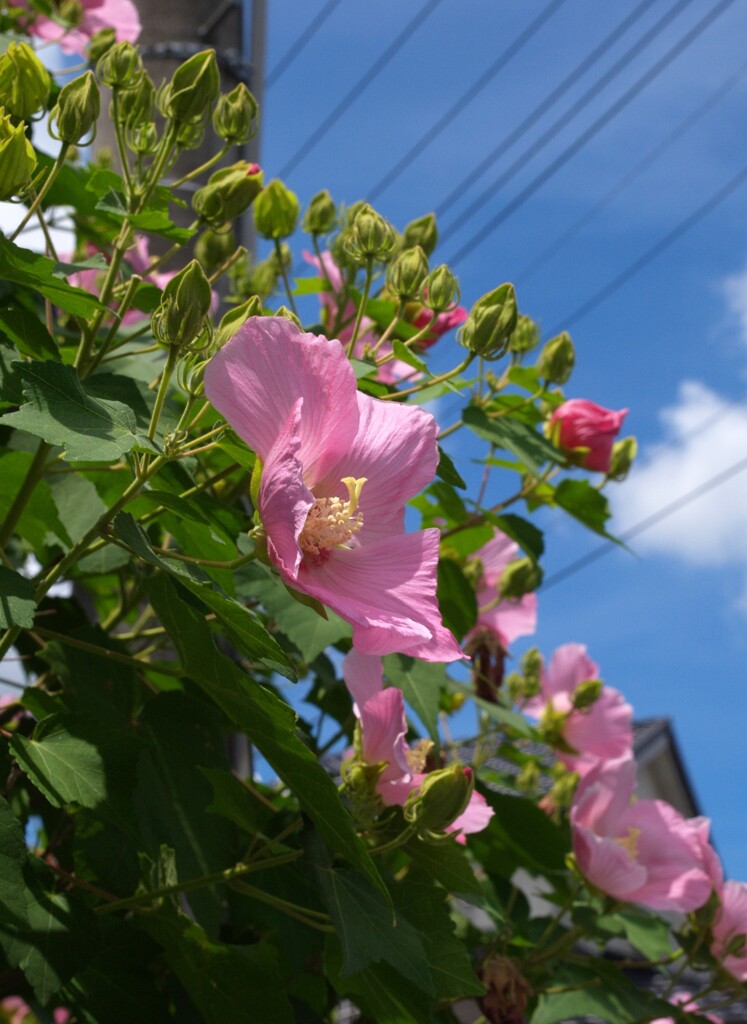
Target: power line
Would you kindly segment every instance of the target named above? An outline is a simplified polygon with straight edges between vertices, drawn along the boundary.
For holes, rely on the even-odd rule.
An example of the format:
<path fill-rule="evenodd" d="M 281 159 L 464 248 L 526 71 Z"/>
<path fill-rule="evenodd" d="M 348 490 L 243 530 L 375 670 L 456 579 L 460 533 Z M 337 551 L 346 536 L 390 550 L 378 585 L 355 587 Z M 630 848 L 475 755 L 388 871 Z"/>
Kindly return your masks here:
<path fill-rule="evenodd" d="M 659 143 L 652 149 L 595 204 L 523 269 L 517 273 L 516 279 L 522 283 L 530 277 L 568 243 L 580 230 L 609 205 L 666 151 L 695 125 L 704 115 L 721 101 L 744 77 L 747 72 L 746 62 L 700 105 L 685 118 Z"/>
<path fill-rule="evenodd" d="M 308 44 L 339 5 L 342 0 L 329 0 L 318 14 L 300 34 L 291 46 L 265 77 L 264 86 L 267 90 L 278 78 L 280 78 Z"/>
<path fill-rule="evenodd" d="M 562 7 L 566 0 L 552 0 L 527 27 L 465 92 L 452 105 L 440 119 L 419 138 L 407 152 L 368 192 L 368 197 L 372 202 L 390 186 L 411 163 L 413 159 L 422 154 L 464 108 L 469 103 L 481 92 L 498 73 L 537 33 L 546 22 Z"/>
<path fill-rule="evenodd" d="M 495 161 L 505 153 L 550 109 L 562 98 L 565 94 L 598 60 L 602 58 L 635 21 L 657 0 L 643 0 L 586 58 L 528 114 L 522 122 L 496 145 L 486 157 L 461 180 L 435 209 L 437 216 L 441 216 L 452 207 Z M 574 113 L 584 105 L 587 98 L 596 94 L 600 87 L 601 78 L 575 106 Z M 518 167 L 523 166 L 526 160 L 526 153 L 519 162 Z M 632 51 L 628 51 L 622 59 L 626 62 Z M 641 43 L 636 43 L 635 52 L 640 52 Z M 567 117 L 560 128 L 571 118 Z M 651 30 L 656 31 L 660 22 Z M 671 11 L 665 18 L 673 15 Z"/>
<path fill-rule="evenodd" d="M 747 180 L 747 164 L 741 170 L 715 192 L 700 206 L 670 231 L 657 243 L 649 248 L 635 261 L 550 330 L 551 337 L 560 330 L 566 329 L 576 323 L 603 302 L 649 263 L 706 216 Z"/>
<path fill-rule="evenodd" d="M 362 94 L 417 30 L 434 12 L 444 0 L 429 0 L 406 26 L 379 58 L 373 63 L 325 119 L 314 130 L 280 170 L 280 176 L 285 177 L 296 167 L 321 140 L 346 111 L 354 100 Z"/>
<path fill-rule="evenodd" d="M 733 4 L 736 0 L 722 0 L 713 8 L 671 48 L 620 97 L 517 195 L 476 232 L 447 262 L 451 264 L 457 263 L 478 245 L 523 204 L 646 87 L 670 64 L 702 34 L 704 30 Z"/>

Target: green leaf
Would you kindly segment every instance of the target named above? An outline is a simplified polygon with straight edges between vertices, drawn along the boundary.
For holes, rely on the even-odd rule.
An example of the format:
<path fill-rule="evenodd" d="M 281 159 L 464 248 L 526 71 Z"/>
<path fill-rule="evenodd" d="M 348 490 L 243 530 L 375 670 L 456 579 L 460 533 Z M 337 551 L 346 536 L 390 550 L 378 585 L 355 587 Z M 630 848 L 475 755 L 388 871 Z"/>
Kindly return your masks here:
<path fill-rule="evenodd" d="M 42 255 L 20 247 L 10 242 L 0 233 L 0 279 L 27 287 L 40 293 L 66 312 L 83 317 L 88 317 L 103 308 L 98 300 L 85 290 L 69 285 L 58 275 L 62 266 L 54 260 Z"/>
<path fill-rule="evenodd" d="M 294 793 L 300 804 L 315 823 L 325 843 L 368 877 L 383 892 L 387 892 L 378 872 L 341 801 L 333 780 L 310 750 L 297 737 L 295 731 L 296 717 L 291 708 L 268 690 L 245 675 L 236 664 L 216 649 L 209 627 L 200 614 L 182 600 L 173 582 L 160 575 L 148 583 L 147 590 L 153 606 L 170 635 L 186 669 L 195 682 L 254 743 L 272 767 Z"/>
<path fill-rule="evenodd" d="M 405 848 L 417 866 L 436 881 L 449 893 L 480 897 L 482 893 L 481 885 L 472 868 L 464 848 L 455 841 L 433 844 L 425 843 L 416 837 L 408 841 Z"/>
<path fill-rule="evenodd" d="M 503 726 L 513 731 L 519 736 L 529 739 L 536 739 L 536 733 L 522 715 L 499 704 L 492 703 L 476 696 L 472 688 L 446 675 L 445 684 L 448 691 L 452 693 L 459 693 L 469 697 L 476 706 L 485 714 Z"/>
<path fill-rule="evenodd" d="M 613 914 L 598 918 L 596 924 L 599 929 L 618 935 L 624 934 L 630 943 L 645 957 L 653 961 L 666 958 L 672 954 L 673 948 L 670 924 L 665 920 L 640 908 L 627 907 Z"/>
<path fill-rule="evenodd" d="M 528 556 L 538 561 L 544 552 L 544 540 L 542 532 L 531 522 L 515 514 L 507 514 L 499 515 L 489 514 L 489 521 L 500 529 L 520 546 Z"/>
<path fill-rule="evenodd" d="M 395 337 L 392 341 L 392 347 L 396 358 L 420 372 L 425 374 L 429 373 L 428 367 L 425 361 L 414 354 L 414 352 Z"/>
<path fill-rule="evenodd" d="M 207 808 L 208 812 L 227 818 L 244 831 L 252 835 L 262 830 L 272 815 L 272 811 L 260 803 L 236 776 L 224 770 L 205 767 L 199 769 L 210 783 L 213 791 L 213 801 Z"/>
<path fill-rule="evenodd" d="M 71 542 L 77 542 L 107 510 L 107 506 L 98 494 L 93 483 L 78 473 L 50 474 L 49 481 L 53 498 L 61 521 Z"/>
<path fill-rule="evenodd" d="M 327 280 L 323 277 L 310 277 L 306 278 L 294 278 L 294 285 L 293 294 L 298 296 L 315 294 L 330 290 L 330 286 Z"/>
<path fill-rule="evenodd" d="M 519 459 L 531 473 L 538 475 L 544 463 L 558 461 L 560 457 L 556 448 L 541 434 L 527 424 L 508 415 L 495 419 L 490 419 L 483 410 L 474 406 L 468 406 L 463 412 L 462 417 L 465 424 L 477 435 L 500 449 L 509 451 Z"/>
<path fill-rule="evenodd" d="M 445 626 L 458 638 L 465 636 L 477 621 L 478 609 L 474 588 L 468 581 L 460 567 L 451 558 L 441 558 L 438 564 L 438 574 L 437 595 Z"/>
<path fill-rule="evenodd" d="M 382 963 L 371 965 L 365 970 L 349 977 L 342 974 L 343 954 L 337 938 L 333 936 L 328 940 L 325 961 L 325 968 L 338 994 L 351 997 L 354 1003 L 362 1008 L 366 1017 L 377 1024 L 430 1024 L 433 1020 L 430 1003 L 419 989 L 408 982 L 388 964 Z"/>
<path fill-rule="evenodd" d="M 516 867 L 522 867 L 534 872 L 561 871 L 565 869 L 565 858 L 570 849 L 570 841 L 567 831 L 558 826 L 532 801 L 523 797 L 508 795 L 485 789 L 484 794 L 495 814 L 487 828 L 482 832 L 470 837 L 471 843 L 478 861 L 489 870 L 496 854 L 499 858 L 497 871 L 505 877 L 510 877 Z"/>
<path fill-rule="evenodd" d="M 0 921 L 14 921 L 21 926 L 26 920 L 25 881 L 23 875 L 23 865 L 27 858 L 27 850 L 21 825 L 4 799 L 0 796 L 0 908 L 4 911 L 0 915 Z M 0 923 L 0 945 L 2 945 L 3 927 Z"/>
<path fill-rule="evenodd" d="M 612 540 L 617 540 L 605 530 L 605 525 L 611 514 L 606 497 L 586 480 L 577 480 L 565 479 L 555 487 L 554 499 L 556 504 L 584 525 L 594 532 Z"/>
<path fill-rule="evenodd" d="M 58 516 L 50 485 L 42 479 L 37 484 L 22 512 L 16 526 L 16 533 L 27 540 L 38 552 L 46 545 L 59 541 L 66 546 L 70 544 L 70 538 Z M 29 471 L 33 458 L 32 453 L 17 451 L 0 452 L 0 521 L 6 517 Z"/>
<path fill-rule="evenodd" d="M 447 483 L 455 487 L 462 489 L 466 489 L 467 485 L 457 470 L 450 456 L 439 446 L 439 461 L 436 472 L 438 476 Z"/>
<path fill-rule="evenodd" d="M 0 628 L 7 629 L 17 625 L 23 628 L 32 628 L 36 609 L 35 589 L 31 581 L 15 571 L 0 565 Z"/>
<path fill-rule="evenodd" d="M 60 351 L 44 325 L 37 315 L 16 301 L 0 304 L 0 329 L 16 346 L 20 352 L 34 359 L 51 359 L 59 361 L 61 358 Z"/>
<path fill-rule="evenodd" d="M 441 745 L 438 730 L 439 698 L 442 686 L 446 685 L 447 678 L 445 666 L 440 663 L 425 662 L 402 654 L 391 654 L 383 659 L 384 672 L 390 683 L 401 689 L 406 701 L 415 712 L 436 746 Z"/>
<path fill-rule="evenodd" d="M 29 432 L 50 444 L 64 446 L 64 458 L 70 461 L 115 461 L 130 450 L 157 452 L 156 448 L 137 427 L 134 413 L 129 407 L 119 402 L 96 399 L 87 394 L 73 367 L 51 362 L 24 363 L 18 366 L 27 403 L 18 411 L 0 417 L 0 423 Z"/>
<path fill-rule="evenodd" d="M 127 219 L 136 230 L 154 233 L 173 241 L 183 244 L 196 234 L 197 229 L 181 227 L 174 223 L 168 214 L 168 202 L 174 198 L 166 187 L 159 187 L 143 209 L 135 214 L 129 212 L 126 198 L 122 189 L 122 179 L 111 170 L 98 168 L 92 175 L 86 186 L 91 192 L 100 197 L 95 207 L 96 212 L 103 213 L 113 220 L 119 222 Z"/>

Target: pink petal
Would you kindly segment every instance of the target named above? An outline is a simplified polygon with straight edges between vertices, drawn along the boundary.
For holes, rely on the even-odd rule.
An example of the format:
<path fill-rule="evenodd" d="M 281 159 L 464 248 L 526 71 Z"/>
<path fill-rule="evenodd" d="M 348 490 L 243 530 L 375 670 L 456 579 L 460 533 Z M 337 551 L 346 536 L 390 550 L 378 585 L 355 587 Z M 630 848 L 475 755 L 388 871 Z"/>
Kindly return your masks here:
<path fill-rule="evenodd" d="M 572 711 L 567 720 L 563 732 L 564 739 L 581 754 L 590 754 L 601 759 L 614 759 L 630 753 L 632 749 L 632 721 L 633 709 L 615 688 L 604 686 L 599 697 L 588 710 Z M 564 755 L 562 760 L 571 765 L 574 759 Z"/>
<path fill-rule="evenodd" d="M 410 794 L 420 786 L 427 775 L 421 773 L 417 773 L 398 781 L 380 782 L 376 788 L 377 792 L 386 806 L 403 806 Z"/>
<path fill-rule="evenodd" d="M 359 709 L 367 701 L 383 689 L 383 668 L 380 656 L 364 654 L 353 648 L 346 656 L 343 662 L 343 677 L 347 687 L 355 703 L 355 714 L 360 715 Z"/>
<path fill-rule="evenodd" d="M 406 739 L 407 725 L 402 692 L 393 686 L 376 694 L 359 707 L 362 739 L 362 757 L 365 762 L 371 764 L 387 761 L 388 765 L 380 777 L 380 782 L 401 781 L 406 775 L 409 779 L 409 770 Z"/>
<path fill-rule="evenodd" d="M 538 600 L 536 593 L 529 593 L 517 599 L 505 599 L 487 611 L 479 611 L 476 627 L 486 627 L 496 634 L 505 650 L 516 638 L 533 634 L 536 629 Z M 482 605 L 484 590 L 478 593 L 478 605 Z M 492 591 L 492 600 L 495 596 L 495 591 Z M 491 601 L 485 600 L 486 606 Z"/>
<path fill-rule="evenodd" d="M 473 557 L 479 560 L 482 565 L 483 569 L 480 585 L 480 604 L 486 603 L 495 596 L 495 589 L 506 566 L 519 555 L 519 546 L 501 531 L 496 530 L 495 536 L 476 552 Z M 482 590 L 486 592 L 486 600 L 482 600 Z"/>
<path fill-rule="evenodd" d="M 646 870 L 633 859 L 626 849 L 613 839 L 598 835 L 593 831 L 578 824 L 572 816 L 574 852 L 580 869 L 587 880 L 602 891 L 622 900 L 632 899 L 631 893 L 637 893 L 646 880 Z"/>
<path fill-rule="evenodd" d="M 449 825 L 446 832 L 458 831 L 462 832 L 457 838 L 457 842 L 464 844 L 466 834 L 476 833 L 486 828 L 495 813 L 482 794 L 474 790 L 465 811 Z"/>
<path fill-rule="evenodd" d="M 711 951 L 716 958 L 723 961 L 724 966 L 729 973 L 738 980 L 747 982 L 747 940 L 742 952 L 737 955 L 725 956 L 725 952 L 734 938 L 739 935 L 747 935 L 747 883 L 734 881 L 726 881 L 720 893 L 721 906 L 717 912 L 712 930 L 713 938 Z"/>
<path fill-rule="evenodd" d="M 543 675 L 543 692 L 548 696 L 564 692 L 573 693 L 580 683 L 590 680 L 595 680 L 599 678 L 599 666 L 586 655 L 586 646 L 581 644 L 569 643 L 558 648 L 553 655 L 548 669 Z"/>
<path fill-rule="evenodd" d="M 617 836 L 621 818 L 627 811 L 634 792 L 636 779 L 636 765 L 631 755 L 601 762 L 580 781 L 574 797 L 572 813 L 580 824 L 597 832 L 601 835 Z"/>

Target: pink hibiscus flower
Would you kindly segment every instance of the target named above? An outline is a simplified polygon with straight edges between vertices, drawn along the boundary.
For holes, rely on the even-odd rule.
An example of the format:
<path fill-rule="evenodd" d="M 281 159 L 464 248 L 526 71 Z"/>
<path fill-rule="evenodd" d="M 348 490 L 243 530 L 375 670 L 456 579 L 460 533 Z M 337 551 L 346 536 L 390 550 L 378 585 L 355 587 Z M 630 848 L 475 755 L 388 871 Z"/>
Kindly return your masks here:
<path fill-rule="evenodd" d="M 704 905 L 714 886 L 717 861 L 708 841 L 709 821 L 703 818 L 686 819 L 663 800 L 633 800 L 636 770 L 633 759 L 628 756 L 598 763 L 580 782 L 571 810 L 574 852 L 580 869 L 591 884 L 619 900 L 640 903 L 654 909 L 686 913 Z"/>
<path fill-rule="evenodd" d="M 453 661 L 464 654 L 442 622 L 435 591 L 440 532 L 435 529 L 405 533 L 404 504 L 433 479 L 437 464 L 436 421 L 420 408 L 387 403 L 357 392 L 354 373 L 341 346 L 322 337 L 303 333 L 284 318 L 251 318 L 211 360 L 205 371 L 206 396 L 264 463 L 257 507 L 266 534 L 269 557 L 288 585 L 323 602 L 353 624 L 353 644 L 365 654 L 401 652 L 430 661 Z"/>
<path fill-rule="evenodd" d="M 702 1012 L 701 1008 L 693 998 L 691 993 L 683 991 L 671 996 L 671 1002 L 675 1005 L 680 1007 L 688 1013 L 698 1014 Z M 723 1019 L 714 1014 L 706 1014 L 701 1018 L 708 1021 L 712 1024 L 724 1024 Z M 676 1024 L 672 1017 L 666 1018 L 658 1018 L 652 1021 L 651 1024 Z"/>
<path fill-rule="evenodd" d="M 397 687 L 383 688 L 381 657 L 362 654 L 354 650 L 346 656 L 343 667 L 344 680 L 354 700 L 354 710 L 360 722 L 360 758 L 367 764 L 387 763 L 377 780 L 376 791 L 386 806 L 403 806 L 414 791 L 418 790 L 428 773 L 422 771 L 424 758 L 423 751 L 409 748 L 406 740 L 407 726 L 403 694 Z M 464 844 L 466 834 L 480 831 L 486 827 L 494 813 L 482 795 L 473 789 L 467 808 L 445 830 L 449 832 L 458 832 L 457 841 Z"/>
<path fill-rule="evenodd" d="M 516 638 L 534 633 L 537 619 L 537 594 L 531 593 L 517 599 L 498 599 L 498 589 L 503 571 L 510 562 L 516 559 L 519 553 L 518 545 L 497 529 L 493 538 L 471 556 L 482 564 L 482 572 L 478 580 L 476 594 L 478 609 L 478 620 L 467 638 L 467 644 L 485 629 L 496 637 L 505 651 Z"/>
<path fill-rule="evenodd" d="M 136 237 L 135 245 L 127 253 L 125 258 L 134 273 L 142 275 L 144 279 L 162 289 L 175 275 L 176 271 L 147 273 L 151 261 L 147 237 L 141 235 Z M 106 271 L 92 268 L 75 272 L 68 277 L 68 282 L 72 285 L 83 289 L 95 295 L 99 295 Z M 122 319 L 122 325 L 130 325 L 143 320 L 148 314 L 130 307 Z M 93 256 L 102 251 L 89 242 L 86 247 L 87 256 Z M 213 292 L 213 313 L 217 308 L 219 298 L 216 292 Z"/>
<path fill-rule="evenodd" d="M 548 432 L 555 445 L 571 452 L 577 449 L 587 449 L 581 460 L 581 465 L 590 470 L 608 473 L 613 445 L 628 410 L 612 411 L 585 399 L 572 399 L 565 402 L 555 410 L 549 420 Z"/>
<path fill-rule="evenodd" d="M 733 977 L 742 982 L 747 982 L 747 882 L 726 881 L 720 891 L 720 904 L 712 930 L 713 940 L 711 946 L 711 952 L 718 960 L 723 962 L 723 966 Z M 734 942 L 737 951 L 727 952 Z M 740 935 L 744 940 L 740 950 L 738 942 Z"/>
<path fill-rule="evenodd" d="M 549 667 L 542 673 L 541 694 L 527 702 L 524 709 L 529 715 L 539 718 L 554 714 L 567 715 L 562 725 L 562 739 L 575 753 L 560 751 L 558 755 L 568 768 L 584 776 L 599 760 L 613 759 L 628 755 L 632 749 L 632 708 L 617 690 L 608 686 L 603 686 L 599 697 L 588 708 L 574 709 L 574 695 L 582 682 L 599 680 L 599 666 L 587 656 L 585 645 L 571 643 L 560 646 L 553 655 Z"/>
<path fill-rule="evenodd" d="M 134 43 L 139 37 L 141 30 L 140 18 L 136 7 L 132 0 L 81 0 L 82 12 L 80 23 L 74 27 L 68 28 L 40 14 L 29 27 L 30 33 L 46 41 L 58 43 L 63 52 L 70 54 L 76 53 L 85 56 L 85 51 L 93 35 L 103 29 L 111 28 L 115 30 L 117 42 L 128 41 Z M 13 6 L 28 6 L 24 3 L 14 3 Z"/>

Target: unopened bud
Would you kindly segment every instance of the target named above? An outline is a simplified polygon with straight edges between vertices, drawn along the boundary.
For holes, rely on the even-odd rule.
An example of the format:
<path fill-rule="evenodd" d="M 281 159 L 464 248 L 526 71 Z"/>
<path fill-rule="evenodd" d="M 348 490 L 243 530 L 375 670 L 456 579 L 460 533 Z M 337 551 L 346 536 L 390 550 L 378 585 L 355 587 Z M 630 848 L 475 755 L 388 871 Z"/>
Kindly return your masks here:
<path fill-rule="evenodd" d="M 178 123 L 190 122 L 202 118 L 213 106 L 220 91 L 220 76 L 214 49 L 209 49 L 195 54 L 177 68 L 167 86 L 162 98 L 164 113 L 172 120 Z"/>
<path fill-rule="evenodd" d="M 519 315 L 516 327 L 509 340 L 509 351 L 516 353 L 521 353 L 526 352 L 534 348 L 539 344 L 540 336 L 540 332 L 538 327 L 530 317 L 525 315 Z"/>
<path fill-rule="evenodd" d="M 195 192 L 192 202 L 195 212 L 205 221 L 213 227 L 220 227 L 233 221 L 244 213 L 262 191 L 263 173 L 257 164 L 240 161 L 235 164 L 214 173 L 210 178 L 207 184 Z"/>
<path fill-rule="evenodd" d="M 567 332 L 563 332 L 550 340 L 543 347 L 536 365 L 538 376 L 542 379 L 554 384 L 562 385 L 568 381 L 572 373 L 575 362 L 575 350 L 571 339 Z"/>
<path fill-rule="evenodd" d="M 242 145 L 255 136 L 258 126 L 258 116 L 259 108 L 255 98 L 244 83 L 239 83 L 231 92 L 220 96 L 213 115 L 213 125 L 216 135 L 231 145 Z"/>
<path fill-rule="evenodd" d="M 449 693 L 442 690 L 439 699 L 439 710 L 448 715 L 453 714 L 460 710 L 464 705 L 467 698 L 466 694 L 461 692 Z"/>
<path fill-rule="evenodd" d="M 15 119 L 29 122 L 34 115 L 45 109 L 51 88 L 51 79 L 49 73 L 28 44 L 11 42 L 6 50 L 0 57 L 0 107 L 4 108 L 5 113 Z"/>
<path fill-rule="evenodd" d="M 246 322 L 249 318 L 263 315 L 262 303 L 258 296 L 252 296 L 243 303 L 226 313 L 221 320 L 215 334 L 215 349 L 220 348 L 228 342 Z"/>
<path fill-rule="evenodd" d="M 316 194 L 311 200 L 304 216 L 302 223 L 303 230 L 310 234 L 318 236 L 327 234 L 335 225 L 337 213 L 337 208 L 328 190 L 324 189 Z"/>
<path fill-rule="evenodd" d="M 80 0 L 60 0 L 55 13 L 67 28 L 75 28 L 81 25 L 85 11 L 83 4 Z"/>
<path fill-rule="evenodd" d="M 297 196 L 279 179 L 273 179 L 258 196 L 253 210 L 256 229 L 261 236 L 268 239 L 281 239 L 292 235 L 296 228 L 299 215 L 299 204 Z"/>
<path fill-rule="evenodd" d="M 565 727 L 570 711 L 561 711 L 556 709 L 551 702 L 547 702 L 538 725 L 539 731 L 543 742 L 549 747 L 567 754 L 572 754 L 576 753 L 564 738 Z"/>
<path fill-rule="evenodd" d="M 392 225 L 368 204 L 364 204 L 358 211 L 352 224 L 347 242 L 348 255 L 359 262 L 376 259 L 381 262 L 386 262 L 391 256 L 396 240 L 396 235 Z"/>
<path fill-rule="evenodd" d="M 524 792 L 530 793 L 536 790 L 541 778 L 542 773 L 539 764 L 534 760 L 530 760 L 524 765 L 517 778 L 517 787 Z"/>
<path fill-rule="evenodd" d="M 418 246 L 423 250 L 426 256 L 430 256 L 436 247 L 438 239 L 438 230 L 435 216 L 432 212 L 408 223 L 403 232 L 402 245 L 406 249 Z"/>
<path fill-rule="evenodd" d="M 421 836 L 432 837 L 434 833 L 441 833 L 457 818 L 465 811 L 474 789 L 474 776 L 470 768 L 455 762 L 447 767 L 428 773 L 417 791 L 409 796 L 403 807 L 404 819 L 414 826 Z"/>
<path fill-rule="evenodd" d="M 350 233 L 349 229 L 344 229 L 332 237 L 328 245 L 329 250 L 332 256 L 335 265 L 343 270 L 355 271 L 359 268 L 359 262 L 349 255 L 348 248 L 348 242 L 350 238 Z"/>
<path fill-rule="evenodd" d="M 357 200 L 345 208 L 345 225 L 347 228 L 351 228 L 359 212 L 368 204 L 363 200 Z"/>
<path fill-rule="evenodd" d="M 283 305 L 278 308 L 275 313 L 275 316 L 284 318 L 293 324 L 301 330 L 302 330 L 302 325 L 298 316 L 291 310 L 287 307 Z"/>
<path fill-rule="evenodd" d="M 449 312 L 457 307 L 460 297 L 460 289 L 458 280 L 446 264 L 442 264 L 429 273 L 424 283 L 424 305 L 434 313 Z"/>
<path fill-rule="evenodd" d="M 579 779 L 579 775 L 575 772 L 568 771 L 559 776 L 551 788 L 548 795 L 551 803 L 555 811 L 559 811 L 570 807 L 578 785 Z"/>
<path fill-rule="evenodd" d="M 575 710 L 584 710 L 591 707 L 598 699 L 602 693 L 603 684 L 601 680 L 587 680 L 580 683 L 573 692 L 572 703 Z"/>
<path fill-rule="evenodd" d="M 95 126 L 100 113 L 100 93 L 94 74 L 90 70 L 63 86 L 50 116 L 50 133 L 64 143 L 76 144 L 91 132 L 95 133 Z"/>
<path fill-rule="evenodd" d="M 204 268 L 211 272 L 220 266 L 235 252 L 237 244 L 235 237 L 231 231 L 216 232 L 210 229 L 206 229 L 195 243 L 194 254 Z"/>
<path fill-rule="evenodd" d="M 505 283 L 479 299 L 472 308 L 458 335 L 458 339 L 462 345 L 474 353 L 486 359 L 496 359 L 503 355 L 507 349 L 509 340 L 516 327 L 518 316 L 515 292 L 512 284 Z"/>
<path fill-rule="evenodd" d="M 108 27 L 99 30 L 92 36 L 87 49 L 88 61 L 95 64 L 106 51 L 115 44 L 117 39 L 116 30 L 112 27 Z"/>
<path fill-rule="evenodd" d="M 132 43 L 124 41 L 116 44 L 108 49 L 99 59 L 96 66 L 96 72 L 99 79 L 102 83 L 112 89 L 128 90 L 137 86 L 143 67 L 140 55 Z"/>
<path fill-rule="evenodd" d="M 154 154 L 157 148 L 159 139 L 156 124 L 151 122 L 149 123 L 142 123 L 126 129 L 128 145 L 135 153 L 142 155 L 150 155 Z"/>
<path fill-rule="evenodd" d="M 405 301 L 416 300 L 420 298 L 422 289 L 429 270 L 427 257 L 423 249 L 419 246 L 401 251 L 387 268 L 386 281 L 387 292 L 396 298 Z"/>
<path fill-rule="evenodd" d="M 542 582 L 543 572 L 539 565 L 527 556 L 512 561 L 504 568 L 500 578 L 499 593 L 501 599 L 517 599 L 536 590 Z"/>
<path fill-rule="evenodd" d="M 9 115 L 0 117 L 0 201 L 5 201 L 18 194 L 29 184 L 37 163 L 35 152 L 26 135 L 26 125 L 21 121 L 16 127 L 12 123 Z"/>
<path fill-rule="evenodd" d="M 152 123 L 154 119 L 155 101 L 155 88 L 149 75 L 143 70 L 134 85 L 122 92 L 119 98 L 119 114 L 121 122 L 131 127 Z"/>
<path fill-rule="evenodd" d="M 162 344 L 184 350 L 203 333 L 212 301 L 212 290 L 209 282 L 197 260 L 193 260 L 168 282 L 163 291 L 160 304 L 153 313 L 152 322 L 153 332 L 157 340 Z"/>
<path fill-rule="evenodd" d="M 524 682 L 522 695 L 527 698 L 537 695 L 541 689 L 541 679 L 543 667 L 543 659 L 538 649 L 534 647 L 528 650 L 524 655 L 522 659 L 522 670 Z"/>
<path fill-rule="evenodd" d="M 613 445 L 610 462 L 610 466 L 607 475 L 611 480 L 621 481 L 626 478 L 632 466 L 637 454 L 637 441 L 635 437 L 629 436 L 618 441 Z"/>

